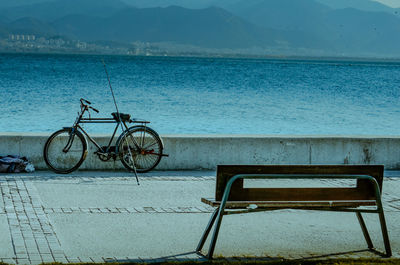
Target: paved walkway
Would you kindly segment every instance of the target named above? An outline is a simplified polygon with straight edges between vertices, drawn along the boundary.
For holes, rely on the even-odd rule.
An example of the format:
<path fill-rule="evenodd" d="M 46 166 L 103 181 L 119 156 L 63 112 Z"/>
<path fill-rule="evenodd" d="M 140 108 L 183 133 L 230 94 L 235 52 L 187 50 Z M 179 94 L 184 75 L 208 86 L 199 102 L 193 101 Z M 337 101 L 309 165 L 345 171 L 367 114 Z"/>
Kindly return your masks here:
<path fill-rule="evenodd" d="M 215 181 L 215 173 L 206 171 L 184 171 L 180 172 L 154 172 L 140 175 L 140 187 L 134 177 L 126 172 L 79 172 L 68 175 L 58 175 L 48 172 L 36 172 L 32 174 L 0 174 L 0 185 L 2 197 L 0 204 L 0 260 L 7 263 L 20 264 L 36 264 L 55 261 L 64 263 L 83 262 L 181 260 L 189 259 L 200 260 L 204 258 L 193 253 L 200 237 L 209 219 L 212 208 L 199 202 L 201 197 L 214 197 Z M 282 210 L 278 211 L 225 217 L 215 251 L 215 256 L 265 259 L 330 257 L 380 257 L 366 250 L 366 245 L 356 218 L 352 213 L 343 213 Z M 383 200 L 394 257 L 400 258 L 400 171 L 386 172 L 383 188 Z M 378 249 L 383 249 L 377 214 L 368 214 L 365 219 L 370 230 L 372 239 Z M 333 181 L 317 183 L 333 187 L 340 183 Z M 282 182 L 278 185 L 293 185 L 291 181 Z"/>

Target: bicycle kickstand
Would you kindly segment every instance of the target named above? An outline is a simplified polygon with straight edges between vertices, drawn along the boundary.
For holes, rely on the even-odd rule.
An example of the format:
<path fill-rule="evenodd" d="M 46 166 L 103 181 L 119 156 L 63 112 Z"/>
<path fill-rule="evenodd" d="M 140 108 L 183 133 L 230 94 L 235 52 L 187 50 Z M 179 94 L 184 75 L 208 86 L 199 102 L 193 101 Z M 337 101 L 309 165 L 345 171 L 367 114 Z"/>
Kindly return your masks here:
<path fill-rule="evenodd" d="M 140 185 L 137 173 L 135 164 L 133 162 L 134 171 L 133 171 L 137 181 L 137 184 Z"/>

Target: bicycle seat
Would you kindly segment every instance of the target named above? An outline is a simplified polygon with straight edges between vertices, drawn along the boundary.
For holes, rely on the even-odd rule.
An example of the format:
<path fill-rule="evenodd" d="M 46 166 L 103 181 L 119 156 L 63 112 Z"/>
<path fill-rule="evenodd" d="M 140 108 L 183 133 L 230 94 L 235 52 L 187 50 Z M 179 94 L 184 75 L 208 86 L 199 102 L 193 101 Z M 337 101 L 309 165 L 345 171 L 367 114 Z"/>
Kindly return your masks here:
<path fill-rule="evenodd" d="M 118 113 L 116 112 L 115 112 L 111 113 L 111 114 L 116 121 L 119 122 L 121 117 L 121 121 L 124 122 L 129 121 L 131 116 L 130 115 L 130 114 L 119 113 L 119 117 L 118 118 Z"/>

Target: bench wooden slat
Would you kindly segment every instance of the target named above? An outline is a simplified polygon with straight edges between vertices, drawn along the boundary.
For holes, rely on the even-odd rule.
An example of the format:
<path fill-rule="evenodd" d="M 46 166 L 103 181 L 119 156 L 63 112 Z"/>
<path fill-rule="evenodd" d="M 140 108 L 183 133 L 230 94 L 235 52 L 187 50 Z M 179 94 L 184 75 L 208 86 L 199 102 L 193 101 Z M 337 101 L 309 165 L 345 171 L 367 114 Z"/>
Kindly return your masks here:
<path fill-rule="evenodd" d="M 373 200 L 375 196 L 370 191 L 366 191 L 362 189 L 349 187 L 322 187 L 320 188 L 244 188 L 238 193 L 231 193 L 229 197 L 228 201 L 299 201 L 332 201 L 337 199 L 350 201 L 355 200 Z"/>
<path fill-rule="evenodd" d="M 226 185 L 230 178 L 238 174 L 332 174 L 367 175 L 374 177 L 381 190 L 383 178 L 383 166 L 358 165 L 354 166 L 342 165 L 292 165 L 288 166 L 280 165 L 219 165 L 217 169 L 217 175 L 216 192 L 215 196 L 216 200 L 221 200 Z M 375 190 L 369 181 L 361 180 L 357 181 L 356 189 L 342 188 L 320 188 L 304 190 L 290 190 L 287 188 L 281 188 L 275 191 L 273 189 L 263 190 L 255 188 L 249 189 L 244 187 L 243 179 L 238 179 L 232 186 L 230 200 L 241 200 L 245 201 L 256 200 L 269 200 L 268 197 L 273 200 L 284 201 L 288 200 L 297 201 L 301 197 L 305 200 L 323 200 L 324 197 L 329 200 L 334 197 L 346 200 L 367 200 L 374 199 Z"/>
<path fill-rule="evenodd" d="M 232 209 L 246 208 L 250 205 L 257 205 L 258 208 L 294 208 L 321 207 L 325 208 L 346 207 L 374 206 L 376 206 L 376 200 L 369 200 L 339 201 L 334 201 L 228 201 L 225 208 Z M 216 207 L 220 205 L 222 201 L 216 201 L 212 199 L 206 198 L 201 199 L 202 202 L 211 206 Z"/>

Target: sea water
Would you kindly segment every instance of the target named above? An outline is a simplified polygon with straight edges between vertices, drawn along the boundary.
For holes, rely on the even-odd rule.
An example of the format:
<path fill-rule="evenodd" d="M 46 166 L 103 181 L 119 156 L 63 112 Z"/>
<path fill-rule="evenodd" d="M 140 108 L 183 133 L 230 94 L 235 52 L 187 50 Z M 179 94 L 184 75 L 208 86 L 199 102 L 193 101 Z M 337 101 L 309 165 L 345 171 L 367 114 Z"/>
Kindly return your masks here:
<path fill-rule="evenodd" d="M 272 134 L 285 135 L 289 134 L 304 135 L 326 134 L 333 135 L 398 135 L 400 131 L 400 63 L 390 62 L 307 60 L 215 58 L 103 56 L 89 55 L 64 55 L 0 54 L 0 131 L 13 132 L 50 132 L 73 124 L 79 109 L 79 98 L 89 99 L 95 108 L 100 110 L 99 114 L 92 112 L 90 117 L 110 117 L 115 108 L 102 60 L 105 61 L 120 112 L 130 113 L 132 117 L 151 121 L 150 126 L 162 134 Z M 112 133 L 112 127 L 102 124 L 88 126 L 91 132 L 102 133 Z"/>

